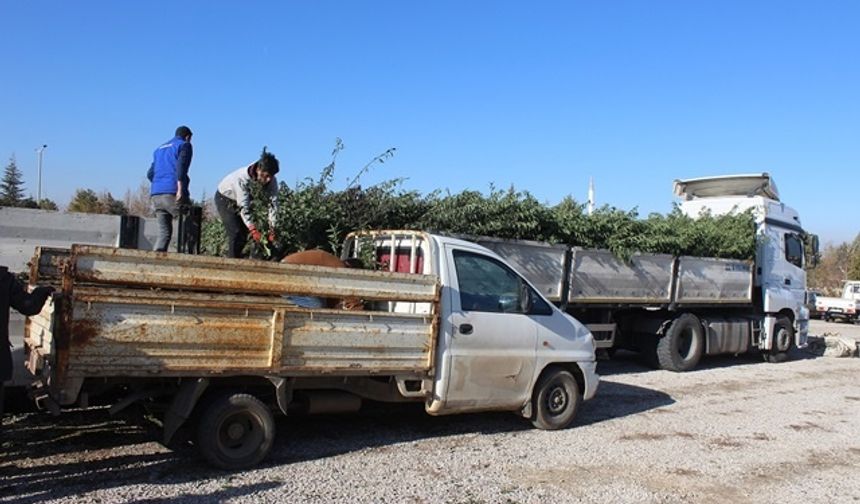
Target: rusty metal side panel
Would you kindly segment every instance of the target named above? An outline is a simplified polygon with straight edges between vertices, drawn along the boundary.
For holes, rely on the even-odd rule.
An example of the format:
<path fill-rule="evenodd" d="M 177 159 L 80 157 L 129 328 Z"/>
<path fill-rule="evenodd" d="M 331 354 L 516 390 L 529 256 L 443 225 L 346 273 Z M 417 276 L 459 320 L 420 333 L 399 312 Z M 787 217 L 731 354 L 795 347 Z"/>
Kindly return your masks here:
<path fill-rule="evenodd" d="M 73 245 L 72 250 L 76 282 L 175 289 L 270 294 L 289 294 L 334 297 L 356 297 L 371 300 L 433 301 L 439 296 L 438 279 L 434 276 L 276 263 L 238 259 L 231 259 L 81 245 Z"/>
<path fill-rule="evenodd" d="M 375 373 L 388 372 L 428 372 L 432 365 L 433 349 L 435 345 L 435 330 L 434 317 L 408 314 L 385 314 L 361 312 L 308 312 L 288 311 L 286 315 L 283 354 L 282 373 L 318 370 L 327 372 L 350 371 Z"/>
<path fill-rule="evenodd" d="M 125 289 L 117 287 L 85 285 L 76 287 L 74 292 L 76 300 L 86 302 L 110 302 L 121 299 L 123 303 L 130 304 L 153 305 L 163 305 L 168 304 L 174 306 L 247 309 L 273 309 L 291 304 L 287 298 L 280 296 L 213 293 L 207 292 L 187 292 L 169 291 L 157 289 Z"/>
<path fill-rule="evenodd" d="M 395 372 L 425 372 L 430 369 L 435 335 L 434 316 L 427 316 L 334 310 L 310 311 L 286 305 L 255 308 L 238 306 L 220 307 L 210 301 L 197 304 L 179 298 L 180 293 L 163 293 L 161 298 L 142 303 L 138 297 L 79 296 L 74 303 L 72 320 L 68 328 L 69 346 L 64 379 L 103 376 L 202 376 L 246 374 L 282 374 L 303 375 L 323 373 L 372 374 Z"/>
<path fill-rule="evenodd" d="M 70 346 L 67 373 L 67 377 L 112 376 L 151 376 L 172 371 L 193 375 L 208 375 L 238 370 L 249 371 L 261 371 L 269 368 L 270 346 L 271 310 L 247 311 L 239 309 L 190 308 L 161 305 L 128 304 L 120 302 L 88 302 L 76 301 L 70 331 Z"/>

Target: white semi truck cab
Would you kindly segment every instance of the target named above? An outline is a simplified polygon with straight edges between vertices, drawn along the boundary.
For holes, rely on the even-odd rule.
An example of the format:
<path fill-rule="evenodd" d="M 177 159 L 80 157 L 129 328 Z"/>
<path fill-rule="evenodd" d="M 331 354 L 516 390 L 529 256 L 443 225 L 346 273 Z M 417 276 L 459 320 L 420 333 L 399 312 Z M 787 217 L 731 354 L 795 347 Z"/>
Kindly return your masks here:
<path fill-rule="evenodd" d="M 752 209 L 756 224 L 757 245 L 754 266 L 754 302 L 765 317 L 763 327 L 764 335 L 758 346 L 764 350 L 770 350 L 775 343 L 773 339 L 783 337 L 773 329 L 779 320 L 789 320 L 793 327 L 796 347 L 803 347 L 807 344 L 809 312 L 805 306 L 806 274 L 804 267 L 806 261 L 804 243 L 806 235 L 812 238 L 813 249 L 817 249 L 817 237 L 807 234 L 802 227 L 798 212 L 781 201 L 776 185 L 769 173 L 758 173 L 675 180 L 674 193 L 681 198 L 680 208 L 683 213 L 694 218 L 707 211 L 715 216 Z M 786 342 L 776 341 L 777 346 Z"/>

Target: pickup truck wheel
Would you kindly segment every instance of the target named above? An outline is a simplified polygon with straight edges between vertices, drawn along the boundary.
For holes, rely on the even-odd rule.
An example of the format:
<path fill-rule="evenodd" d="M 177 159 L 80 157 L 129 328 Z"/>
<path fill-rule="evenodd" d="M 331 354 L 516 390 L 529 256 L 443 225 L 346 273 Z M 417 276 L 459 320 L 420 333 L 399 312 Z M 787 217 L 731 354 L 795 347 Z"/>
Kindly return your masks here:
<path fill-rule="evenodd" d="M 549 371 L 542 376 L 535 387 L 533 394 L 532 403 L 533 412 L 532 423 L 535 427 L 545 430 L 556 430 L 568 427 L 574 420 L 582 400 L 582 394 L 574 377 L 569 371 L 559 369 Z"/>
<path fill-rule="evenodd" d="M 204 410 L 198 428 L 197 436 L 198 446 L 205 459 L 213 465 L 223 469 L 232 470 L 247 468 L 259 463 L 268 453 L 273 443 L 275 428 L 273 415 L 268 407 L 255 397 L 249 394 L 232 393 L 219 396 Z"/>
<path fill-rule="evenodd" d="M 777 318 L 774 327 L 773 340 L 771 350 L 764 352 L 763 355 L 766 361 L 773 363 L 780 363 L 789 360 L 789 353 L 794 346 L 795 333 L 793 325 L 790 319 L 784 316 Z"/>
<path fill-rule="evenodd" d="M 698 363 L 704 351 L 704 333 L 699 319 L 694 314 L 686 313 L 676 318 L 671 324 L 666 333 L 657 344 L 657 358 L 659 362 L 660 368 L 677 372 L 692 370 Z"/>

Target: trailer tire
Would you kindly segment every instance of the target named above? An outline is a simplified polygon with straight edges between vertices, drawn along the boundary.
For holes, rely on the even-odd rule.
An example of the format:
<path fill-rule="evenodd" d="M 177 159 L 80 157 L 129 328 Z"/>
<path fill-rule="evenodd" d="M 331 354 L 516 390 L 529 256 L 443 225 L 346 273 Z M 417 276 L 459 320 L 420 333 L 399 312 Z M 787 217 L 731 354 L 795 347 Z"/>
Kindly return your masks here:
<path fill-rule="evenodd" d="M 582 393 L 575 378 L 570 372 L 560 368 L 553 368 L 544 373 L 538 381 L 533 391 L 532 404 L 532 423 L 536 428 L 544 430 L 557 430 L 566 428 L 572 423 L 579 409 L 582 399 Z"/>
<path fill-rule="evenodd" d="M 253 395 L 239 393 L 225 393 L 218 397 L 203 411 L 197 431 L 198 448 L 205 459 L 214 466 L 228 470 L 235 470 L 247 468 L 256 465 L 267 455 L 273 444 L 275 429 L 274 418 L 269 408 Z"/>
<path fill-rule="evenodd" d="M 774 333 L 771 348 L 772 349 L 763 353 L 765 360 L 772 363 L 780 363 L 789 360 L 789 354 L 794 346 L 795 333 L 793 325 L 791 321 L 788 317 L 782 316 L 777 318 L 773 328 Z"/>
<path fill-rule="evenodd" d="M 673 321 L 663 337 L 658 341 L 656 352 L 660 368 L 676 372 L 689 371 L 697 365 L 704 351 L 704 332 L 699 319 L 694 314 L 684 313 Z"/>

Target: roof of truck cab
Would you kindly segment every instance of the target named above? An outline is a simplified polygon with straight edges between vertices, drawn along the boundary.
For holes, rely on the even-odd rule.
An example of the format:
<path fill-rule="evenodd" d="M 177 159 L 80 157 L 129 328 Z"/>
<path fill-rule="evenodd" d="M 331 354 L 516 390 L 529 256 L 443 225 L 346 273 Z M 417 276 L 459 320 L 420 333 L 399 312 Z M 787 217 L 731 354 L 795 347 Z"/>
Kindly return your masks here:
<path fill-rule="evenodd" d="M 784 203 L 761 196 L 746 197 L 742 196 L 723 196 L 725 197 L 697 198 L 680 202 L 679 209 L 686 215 L 697 219 L 705 211 L 714 216 L 740 213 L 751 209 L 757 223 L 768 221 L 773 223 L 781 222 L 793 227 L 801 225 L 798 212 Z"/>
<path fill-rule="evenodd" d="M 673 184 L 673 191 L 675 195 L 685 200 L 730 196 L 744 196 L 748 197 L 759 196 L 768 198 L 776 201 L 780 200 L 778 191 L 774 181 L 768 173 L 760 173 L 742 174 L 706 177 L 679 180 L 675 180 Z"/>
<path fill-rule="evenodd" d="M 447 244 L 470 247 L 481 246 L 473 241 L 431 232 L 405 229 L 382 229 L 378 230 L 364 231 L 350 233 L 347 237 L 347 239 L 355 235 L 370 235 L 377 239 L 386 239 L 390 237 L 396 237 L 401 238 L 413 235 L 429 241 L 435 241 L 438 245 Z"/>
<path fill-rule="evenodd" d="M 477 247 L 486 248 L 473 241 L 467 240 L 455 237 L 437 234 L 431 234 L 440 244 L 449 244 L 462 247 Z"/>

